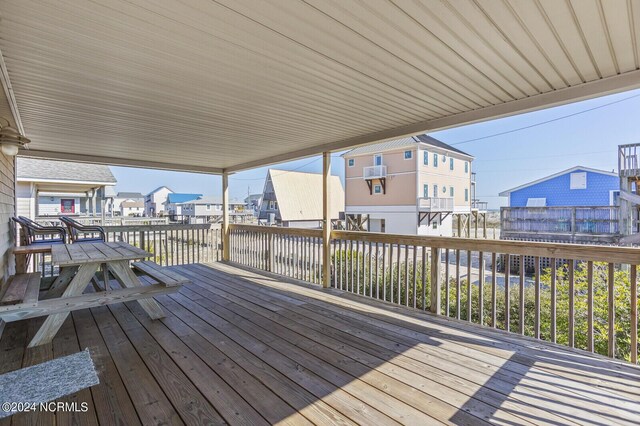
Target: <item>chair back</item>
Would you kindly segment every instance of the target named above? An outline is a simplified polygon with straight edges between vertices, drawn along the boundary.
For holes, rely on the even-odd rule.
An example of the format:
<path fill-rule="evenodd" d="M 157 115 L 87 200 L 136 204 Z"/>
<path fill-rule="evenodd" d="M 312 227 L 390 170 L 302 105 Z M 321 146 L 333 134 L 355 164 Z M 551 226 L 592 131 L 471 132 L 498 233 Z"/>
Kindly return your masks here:
<path fill-rule="evenodd" d="M 94 241 L 99 240 L 106 241 L 106 235 L 103 228 L 100 226 L 84 225 L 72 218 L 67 216 L 60 216 L 60 220 L 66 225 L 72 242 Z M 87 233 L 92 235 L 89 237 L 80 237 L 80 233 L 87 234 Z M 96 233 L 100 235 L 99 239 L 93 236 Z"/>

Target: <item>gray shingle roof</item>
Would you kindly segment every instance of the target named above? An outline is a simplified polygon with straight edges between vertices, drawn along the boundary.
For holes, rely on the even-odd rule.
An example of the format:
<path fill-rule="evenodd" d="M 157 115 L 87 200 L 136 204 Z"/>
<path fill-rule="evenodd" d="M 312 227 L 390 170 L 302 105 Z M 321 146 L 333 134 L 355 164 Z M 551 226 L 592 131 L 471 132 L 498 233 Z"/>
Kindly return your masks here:
<path fill-rule="evenodd" d="M 141 193 L 137 192 L 118 192 L 117 194 L 117 198 L 136 199 L 140 199 L 144 198 L 144 197 Z"/>
<path fill-rule="evenodd" d="M 473 156 L 452 146 L 427 135 L 419 135 L 417 136 L 397 139 L 355 148 L 342 155 L 345 157 L 349 157 L 359 155 L 409 147 L 411 147 L 420 142 L 452 152 L 458 153 L 472 158 Z"/>
<path fill-rule="evenodd" d="M 83 163 L 77 163 L 61 161 L 30 158 L 18 157 L 16 175 L 17 179 L 30 180 L 28 179 L 38 180 L 43 179 L 52 180 L 98 182 L 108 184 L 115 184 L 117 181 L 110 170 L 109 166 Z"/>

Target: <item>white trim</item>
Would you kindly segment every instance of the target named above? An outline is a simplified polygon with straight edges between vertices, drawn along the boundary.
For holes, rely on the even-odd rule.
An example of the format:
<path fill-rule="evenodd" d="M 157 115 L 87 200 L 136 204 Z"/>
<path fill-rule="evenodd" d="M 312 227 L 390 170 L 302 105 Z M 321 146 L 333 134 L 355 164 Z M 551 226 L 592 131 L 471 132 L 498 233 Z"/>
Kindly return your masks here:
<path fill-rule="evenodd" d="M 590 168 L 588 167 L 576 166 L 569 169 L 547 176 L 533 181 L 519 186 L 511 189 L 500 192 L 498 196 L 510 196 L 511 193 L 537 184 L 578 170 L 600 174 L 616 177 L 618 177 L 618 174 L 601 170 Z"/>
<path fill-rule="evenodd" d="M 2 52 L 0 50 L 0 81 L 2 84 L 5 94 L 7 102 L 9 106 L 14 119 L 17 130 L 26 137 L 25 132 L 17 104 L 7 68 L 4 59 Z"/>
<path fill-rule="evenodd" d="M 405 172 L 389 173 L 385 177 L 412 174 L 417 173 L 414 171 L 407 171 L 409 172 Z M 345 177 L 346 180 L 361 179 L 359 180 L 363 179 L 364 176 L 362 175 L 358 175 L 360 176 L 353 176 Z"/>
<path fill-rule="evenodd" d="M 73 184 L 87 185 L 108 186 L 114 186 L 118 183 L 114 182 L 96 181 L 69 180 L 59 179 L 34 178 L 20 177 L 15 180 L 21 182 L 47 183 Z"/>
<path fill-rule="evenodd" d="M 222 174 L 222 169 L 199 166 L 178 164 L 179 163 L 165 163 L 141 160 L 110 157 L 97 156 L 49 151 L 24 149 L 20 149 L 18 156 L 29 158 L 37 158 L 53 160 L 77 162 L 95 164 L 153 169 L 173 171 L 180 171 L 196 173 L 213 174 Z"/>

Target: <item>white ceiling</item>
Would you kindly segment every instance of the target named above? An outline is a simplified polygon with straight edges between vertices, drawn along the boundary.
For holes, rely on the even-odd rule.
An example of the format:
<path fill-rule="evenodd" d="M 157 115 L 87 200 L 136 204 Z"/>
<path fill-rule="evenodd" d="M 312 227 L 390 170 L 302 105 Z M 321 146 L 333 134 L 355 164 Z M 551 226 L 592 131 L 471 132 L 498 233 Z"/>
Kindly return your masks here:
<path fill-rule="evenodd" d="M 271 0 L 181 0 L 0 0 L 0 47 L 24 131 L 32 141 L 30 155 L 123 164 L 208 171 L 233 170 L 389 138 L 486 119 L 640 86 L 640 0 L 431 0 L 423 2 L 407 0 Z"/>

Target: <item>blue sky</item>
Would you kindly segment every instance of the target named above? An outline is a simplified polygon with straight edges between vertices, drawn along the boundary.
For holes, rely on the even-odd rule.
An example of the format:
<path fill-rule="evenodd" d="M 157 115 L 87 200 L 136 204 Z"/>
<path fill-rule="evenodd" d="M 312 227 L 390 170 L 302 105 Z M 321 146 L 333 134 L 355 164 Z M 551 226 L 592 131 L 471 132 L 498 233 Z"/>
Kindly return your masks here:
<path fill-rule="evenodd" d="M 505 204 L 506 199 L 498 196 L 499 192 L 532 180 L 578 165 L 612 171 L 617 168 L 617 148 L 619 144 L 640 143 L 640 89 L 521 115 L 429 133 L 432 136 L 476 156 L 473 168 L 477 172 L 478 198 L 489 202 L 491 209 Z M 111 167 L 118 181 L 117 190 L 146 193 L 161 185 L 167 185 L 177 192 L 193 192 L 219 196 L 221 189 L 221 178 L 217 176 L 117 167 Z M 244 198 L 248 192 L 255 193 L 262 191 L 267 168 L 260 168 L 235 174 L 230 177 L 230 193 L 232 198 Z M 281 169 L 321 173 L 322 168 L 321 157 L 311 157 L 272 166 Z M 337 153 L 333 153 L 332 173 L 344 177 L 344 163 Z M 477 140 L 471 140 L 506 132 L 528 126 L 533 127 L 493 137 Z M 544 124 L 539 124 L 550 120 L 557 120 Z"/>

